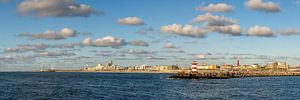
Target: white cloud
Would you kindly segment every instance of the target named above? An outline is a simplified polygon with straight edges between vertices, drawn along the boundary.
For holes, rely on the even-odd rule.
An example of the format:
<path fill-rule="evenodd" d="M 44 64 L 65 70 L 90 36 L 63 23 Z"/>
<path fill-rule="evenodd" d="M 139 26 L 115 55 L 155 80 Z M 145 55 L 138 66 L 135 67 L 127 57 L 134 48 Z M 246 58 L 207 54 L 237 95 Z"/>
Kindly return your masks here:
<path fill-rule="evenodd" d="M 161 32 L 167 33 L 171 33 L 179 35 L 184 36 L 192 37 L 201 38 L 205 37 L 206 33 L 206 31 L 197 26 L 187 25 L 173 24 L 171 25 L 161 26 L 160 29 Z"/>
<path fill-rule="evenodd" d="M 195 57 L 199 59 L 203 59 L 208 57 L 208 55 L 206 54 L 196 54 Z"/>
<path fill-rule="evenodd" d="M 17 48 L 5 48 L 4 51 L 6 53 L 14 53 L 19 51 L 19 49 Z"/>
<path fill-rule="evenodd" d="M 48 30 L 42 33 L 33 34 L 27 33 L 23 33 L 18 36 L 28 37 L 30 39 L 42 39 L 51 40 L 55 40 L 64 39 L 68 37 L 74 37 L 78 35 L 79 33 L 72 29 L 68 28 L 65 28 L 61 29 L 62 30 L 55 32 L 57 31 Z"/>
<path fill-rule="evenodd" d="M 18 3 L 17 10 L 23 15 L 29 15 L 41 17 L 74 17 L 78 16 L 83 17 L 87 17 L 93 14 L 99 15 L 101 13 L 99 13 L 92 9 L 89 5 L 83 4 L 78 4 L 74 2 L 76 0 L 22 0 L 22 1 L 19 5 Z"/>
<path fill-rule="evenodd" d="M 149 56 L 154 54 L 154 52 L 150 51 L 148 51 L 140 49 L 128 49 L 126 50 L 118 51 L 118 53 L 123 54 L 128 54 L 141 57 L 145 57 L 147 54 Z"/>
<path fill-rule="evenodd" d="M 46 49 L 50 47 L 50 45 L 48 44 L 40 43 L 36 43 L 34 44 L 30 44 L 18 45 L 18 47 L 16 48 L 8 48 L 4 49 L 4 52 L 7 53 L 23 53 L 31 51 L 38 52 Z"/>
<path fill-rule="evenodd" d="M 235 19 L 231 18 L 229 18 L 222 16 L 213 15 L 209 13 L 207 13 L 203 15 L 199 15 L 195 18 L 193 20 L 194 23 L 203 23 L 205 31 L 206 29 L 208 33 L 209 32 L 216 32 L 225 34 L 229 34 L 233 36 L 237 36 L 241 35 L 241 29 L 239 25 L 237 25 L 237 21 Z"/>
<path fill-rule="evenodd" d="M 209 4 L 208 6 L 204 7 L 198 7 L 197 10 L 207 12 L 229 12 L 233 11 L 234 8 L 230 5 L 223 3 L 220 3 L 216 4 Z"/>
<path fill-rule="evenodd" d="M 270 12 L 280 12 L 281 10 L 278 4 L 274 3 L 269 1 L 270 2 L 265 2 L 262 0 L 249 0 L 244 4 L 250 9 L 259 11 Z"/>
<path fill-rule="evenodd" d="M 227 18 L 223 16 L 216 16 L 209 13 L 207 13 L 203 15 L 199 15 L 195 18 L 193 20 L 194 23 L 204 23 L 205 26 L 222 26 L 235 24 L 238 22 L 235 19 L 231 18 Z"/>
<path fill-rule="evenodd" d="M 141 40 L 133 40 L 128 42 L 129 45 L 138 46 L 142 46 L 146 47 L 150 45 L 146 42 Z"/>
<path fill-rule="evenodd" d="M 1 56 L 0 58 L 0 62 L 11 64 L 13 64 L 31 62 L 35 60 L 35 56 L 27 55 L 9 55 L 5 56 Z"/>
<path fill-rule="evenodd" d="M 115 37 L 111 36 L 106 36 L 106 37 L 95 39 L 97 40 L 93 40 L 89 38 L 85 38 L 82 42 L 83 45 L 87 46 L 102 47 L 106 47 L 119 48 L 126 45 L 126 41 L 120 38 Z"/>
<path fill-rule="evenodd" d="M 229 34 L 233 36 L 240 36 L 241 34 L 241 30 L 240 26 L 235 24 L 235 25 L 220 26 L 208 26 L 207 28 L 212 32 L 217 32 L 225 34 Z"/>
<path fill-rule="evenodd" d="M 92 39 L 88 37 L 89 38 L 85 38 L 82 42 L 82 44 L 86 46 L 91 45 L 93 44 L 93 40 Z"/>
<path fill-rule="evenodd" d="M 65 43 L 63 44 L 58 44 L 52 45 L 52 48 L 73 48 L 79 44 L 73 43 Z"/>
<path fill-rule="evenodd" d="M 171 42 L 167 42 L 164 46 L 163 48 L 176 48 L 176 46 L 174 46 Z"/>
<path fill-rule="evenodd" d="M 34 47 L 34 48 L 42 50 L 49 48 L 51 46 L 48 44 L 41 43 L 37 43 L 33 45 Z"/>
<path fill-rule="evenodd" d="M 73 56 L 77 55 L 74 53 L 70 53 L 66 51 L 60 51 L 52 52 L 46 51 L 44 52 L 39 53 L 35 56 L 40 57 L 54 57 L 65 56 L 70 57 L 68 56 Z"/>
<path fill-rule="evenodd" d="M 178 49 L 163 49 L 159 52 L 166 53 L 184 53 L 186 52 L 182 50 L 177 48 Z"/>
<path fill-rule="evenodd" d="M 146 57 L 146 59 L 151 60 L 169 60 L 167 58 L 157 57 L 153 56 L 150 56 Z"/>
<path fill-rule="evenodd" d="M 144 24 L 143 20 L 137 17 L 127 17 L 125 18 L 121 18 L 117 20 L 118 23 L 124 25 L 143 25 Z"/>
<path fill-rule="evenodd" d="M 251 27 L 248 31 L 248 34 L 247 35 L 251 36 L 266 37 L 273 37 L 277 35 L 273 33 L 269 27 L 263 26 L 253 26 L 255 27 Z"/>

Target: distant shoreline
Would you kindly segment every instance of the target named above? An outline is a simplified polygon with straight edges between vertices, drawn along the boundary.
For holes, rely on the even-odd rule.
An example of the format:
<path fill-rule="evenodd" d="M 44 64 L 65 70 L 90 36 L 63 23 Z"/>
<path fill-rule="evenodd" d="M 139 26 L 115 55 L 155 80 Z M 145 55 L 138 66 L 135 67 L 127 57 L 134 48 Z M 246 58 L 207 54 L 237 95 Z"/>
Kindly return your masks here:
<path fill-rule="evenodd" d="M 166 73 L 175 74 L 179 72 L 179 70 L 169 71 L 92 71 L 76 70 L 55 70 L 54 72 L 46 71 L 6 71 L 0 72 L 0 73 L 11 72 L 21 72 L 19 73 L 26 72 L 41 73 L 57 73 L 64 72 L 68 72 L 73 73 L 71 72 L 77 73 L 75 72 L 90 73 L 155 73 L 159 74 L 162 73 Z"/>

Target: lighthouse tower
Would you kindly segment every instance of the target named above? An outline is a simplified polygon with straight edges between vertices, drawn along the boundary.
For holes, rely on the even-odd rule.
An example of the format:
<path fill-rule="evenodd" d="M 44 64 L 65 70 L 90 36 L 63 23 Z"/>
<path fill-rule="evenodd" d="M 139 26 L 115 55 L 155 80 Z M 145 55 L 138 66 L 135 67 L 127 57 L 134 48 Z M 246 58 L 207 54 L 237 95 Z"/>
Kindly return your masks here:
<path fill-rule="evenodd" d="M 240 66 L 240 61 L 241 60 L 237 59 L 236 66 Z"/>
<path fill-rule="evenodd" d="M 197 67 L 198 67 L 197 64 L 199 64 L 195 61 L 193 61 L 191 67 L 192 72 L 191 70 L 192 73 L 197 73 L 198 72 Z"/>

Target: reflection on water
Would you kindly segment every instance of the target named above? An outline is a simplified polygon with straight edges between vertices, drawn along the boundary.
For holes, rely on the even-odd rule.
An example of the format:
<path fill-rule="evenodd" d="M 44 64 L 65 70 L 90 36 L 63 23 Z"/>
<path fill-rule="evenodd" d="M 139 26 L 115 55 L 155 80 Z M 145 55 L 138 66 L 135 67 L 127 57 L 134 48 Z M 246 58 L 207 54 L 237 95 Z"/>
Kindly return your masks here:
<path fill-rule="evenodd" d="M 261 77 L 245 78 L 223 79 L 202 79 L 198 80 L 178 79 L 171 79 L 167 78 L 172 74 L 149 74 L 135 73 L 137 74 L 129 73 L 0 73 L 0 99 L 62 99 L 60 98 L 68 99 L 99 99 L 230 99 L 300 99 L 300 77 Z"/>

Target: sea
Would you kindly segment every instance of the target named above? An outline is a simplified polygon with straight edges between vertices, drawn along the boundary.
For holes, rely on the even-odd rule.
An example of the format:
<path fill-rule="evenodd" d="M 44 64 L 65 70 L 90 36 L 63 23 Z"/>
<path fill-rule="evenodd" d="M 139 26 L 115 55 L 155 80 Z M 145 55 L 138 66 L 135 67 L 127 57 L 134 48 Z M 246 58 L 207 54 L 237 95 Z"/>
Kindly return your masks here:
<path fill-rule="evenodd" d="M 254 100 L 252 99 L 259 100 L 261 99 L 266 100 L 300 100 L 300 77 L 295 76 L 285 77 L 253 77 L 243 78 L 221 79 L 172 79 L 168 78 L 171 74 L 143 73 L 104 73 L 72 72 L 0 72 L 0 100 L 201 100 L 205 99 L 216 100 Z"/>

